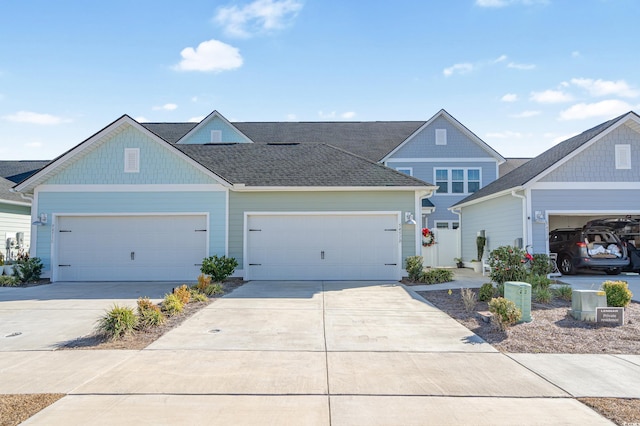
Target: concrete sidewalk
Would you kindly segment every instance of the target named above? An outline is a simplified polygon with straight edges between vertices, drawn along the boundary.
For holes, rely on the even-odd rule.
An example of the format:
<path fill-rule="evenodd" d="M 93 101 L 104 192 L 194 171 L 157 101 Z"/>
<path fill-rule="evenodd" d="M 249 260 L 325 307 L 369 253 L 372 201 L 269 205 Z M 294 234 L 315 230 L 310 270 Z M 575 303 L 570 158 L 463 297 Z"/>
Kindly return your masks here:
<path fill-rule="evenodd" d="M 0 393 L 62 392 L 69 395 L 29 419 L 25 424 L 130 424 L 149 423 L 170 424 L 387 425 L 460 424 L 491 425 L 612 424 L 573 398 L 587 388 L 592 396 L 630 396 L 640 376 L 638 356 L 596 356 L 580 359 L 574 356 L 561 359 L 543 355 L 503 355 L 406 287 L 395 283 L 335 282 L 251 282 L 204 309 L 142 351 L 108 351 L 0 352 Z M 585 361 L 589 368 L 578 377 L 575 373 Z M 608 373 L 623 381 L 615 383 L 605 379 Z"/>

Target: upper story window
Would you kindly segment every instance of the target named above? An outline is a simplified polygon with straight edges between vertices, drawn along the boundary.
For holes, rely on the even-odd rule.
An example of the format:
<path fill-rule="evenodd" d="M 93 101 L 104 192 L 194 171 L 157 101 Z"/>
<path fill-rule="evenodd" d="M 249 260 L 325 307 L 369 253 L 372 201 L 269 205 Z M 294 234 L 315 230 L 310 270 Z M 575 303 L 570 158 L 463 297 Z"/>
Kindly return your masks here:
<path fill-rule="evenodd" d="M 435 132 L 435 141 L 436 145 L 446 145 L 447 143 L 447 130 L 445 129 L 436 129 Z"/>
<path fill-rule="evenodd" d="M 396 168 L 397 171 L 405 174 L 411 176 L 413 175 L 413 169 L 410 167 L 400 167 Z"/>
<path fill-rule="evenodd" d="M 124 173 L 139 173 L 140 169 L 140 148 L 124 148 Z"/>
<path fill-rule="evenodd" d="M 435 171 L 435 183 L 439 188 L 436 193 L 443 194 L 464 194 L 473 193 L 479 190 L 481 186 L 481 176 L 480 169 L 472 168 L 455 168 L 447 169 L 437 168 Z"/>
<path fill-rule="evenodd" d="M 615 144 L 615 165 L 616 169 L 631 169 L 631 146 L 628 144 Z"/>

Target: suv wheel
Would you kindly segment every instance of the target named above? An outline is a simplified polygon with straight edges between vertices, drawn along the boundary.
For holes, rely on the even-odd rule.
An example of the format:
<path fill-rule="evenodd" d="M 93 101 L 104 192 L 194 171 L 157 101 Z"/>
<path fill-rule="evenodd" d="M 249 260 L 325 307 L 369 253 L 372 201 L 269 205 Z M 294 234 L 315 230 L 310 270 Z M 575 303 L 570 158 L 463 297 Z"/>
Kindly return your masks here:
<path fill-rule="evenodd" d="M 559 261 L 559 265 L 558 265 L 561 273 L 567 275 L 574 275 L 576 272 L 575 268 L 572 262 L 570 257 L 566 255 L 562 255 L 564 256 L 561 256 Z"/>
<path fill-rule="evenodd" d="M 619 268 L 613 268 L 605 271 L 607 275 L 618 275 L 621 273 L 621 269 Z"/>

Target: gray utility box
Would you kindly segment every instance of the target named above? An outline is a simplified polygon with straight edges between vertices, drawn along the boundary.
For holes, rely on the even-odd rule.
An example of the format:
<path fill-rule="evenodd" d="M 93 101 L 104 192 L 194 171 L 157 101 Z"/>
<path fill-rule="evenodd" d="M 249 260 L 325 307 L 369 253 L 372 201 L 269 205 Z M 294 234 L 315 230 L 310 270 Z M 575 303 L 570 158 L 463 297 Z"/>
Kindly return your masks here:
<path fill-rule="evenodd" d="M 515 303 L 516 306 L 521 310 L 522 314 L 521 322 L 532 322 L 531 311 L 531 285 L 523 282 L 513 282 L 509 281 L 504 283 L 504 297 L 509 300 Z"/>
<path fill-rule="evenodd" d="M 596 290 L 572 290 L 572 303 L 571 314 L 576 320 L 596 322 L 596 307 L 607 307 L 606 293 L 604 291 Z"/>

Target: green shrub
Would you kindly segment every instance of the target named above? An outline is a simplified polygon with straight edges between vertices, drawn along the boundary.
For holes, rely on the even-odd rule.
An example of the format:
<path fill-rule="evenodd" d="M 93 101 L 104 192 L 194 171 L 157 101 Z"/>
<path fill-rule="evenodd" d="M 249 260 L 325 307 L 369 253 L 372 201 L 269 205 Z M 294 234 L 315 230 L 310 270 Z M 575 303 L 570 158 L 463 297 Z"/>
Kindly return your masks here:
<path fill-rule="evenodd" d="M 202 273 L 211 276 L 214 282 L 221 282 L 233 274 L 234 270 L 239 265 L 235 258 L 223 256 L 219 257 L 215 254 L 214 256 L 203 259 L 201 270 Z"/>
<path fill-rule="evenodd" d="M 131 307 L 122 307 L 114 304 L 112 308 L 106 312 L 104 316 L 98 320 L 96 327 L 96 331 L 101 334 L 112 340 L 119 339 L 129 334 L 133 333 L 138 323 L 138 318 Z"/>
<path fill-rule="evenodd" d="M 26 258 L 26 259 L 16 263 L 14 267 L 14 275 L 20 282 L 25 283 L 32 282 L 36 282 L 40 280 L 43 267 L 43 265 L 40 258 L 36 257 L 31 258 Z"/>
<path fill-rule="evenodd" d="M 473 290 L 466 288 L 461 288 L 461 295 L 466 312 L 469 313 L 473 312 L 477 303 L 477 298 L 476 294 Z"/>
<path fill-rule="evenodd" d="M 602 290 L 605 291 L 607 300 L 607 305 L 611 307 L 626 307 L 630 302 L 633 296 L 632 292 L 628 288 L 628 283 L 625 281 L 611 281 L 609 280 L 602 283 Z"/>
<path fill-rule="evenodd" d="M 205 289 L 204 294 L 207 296 L 211 297 L 221 295 L 225 292 L 221 284 L 215 283 L 216 284 L 211 284 Z"/>
<path fill-rule="evenodd" d="M 524 280 L 524 282 L 531 284 L 533 290 L 540 288 L 547 289 L 551 286 L 552 280 L 545 275 L 539 275 L 531 273 L 532 274 L 528 274 Z"/>
<path fill-rule="evenodd" d="M 148 298 L 139 298 L 137 302 L 138 326 L 136 327 L 140 330 L 143 330 L 158 326 L 165 322 L 166 318 L 161 311 L 160 307 L 156 305 Z"/>
<path fill-rule="evenodd" d="M 521 319 L 522 315 L 520 310 L 513 301 L 500 297 L 498 298 L 494 298 L 489 301 L 489 311 L 493 314 L 493 318 L 495 318 L 497 326 L 502 330 L 503 330 L 516 323 Z"/>
<path fill-rule="evenodd" d="M 188 304 L 191 298 L 191 293 L 187 285 L 184 284 L 181 286 L 173 289 L 173 294 L 175 294 L 182 303 L 183 305 Z"/>
<path fill-rule="evenodd" d="M 553 289 L 553 292 L 555 296 L 563 300 L 567 301 L 571 301 L 572 299 L 572 288 L 568 285 L 562 285 Z"/>
<path fill-rule="evenodd" d="M 415 282 L 420 281 L 421 276 L 423 272 L 424 267 L 423 266 L 423 256 L 411 256 L 406 258 L 406 269 L 410 280 Z"/>
<path fill-rule="evenodd" d="M 546 277 L 549 273 L 553 272 L 553 268 L 552 268 L 549 260 L 549 256 L 545 254 L 538 253 L 532 255 L 533 259 L 531 265 L 531 273 L 537 275 Z"/>
<path fill-rule="evenodd" d="M 453 281 L 453 271 L 446 269 L 432 269 L 422 273 L 420 277 L 419 281 L 426 284 L 435 284 L 448 282 Z"/>
<path fill-rule="evenodd" d="M 539 303 L 548 303 L 552 300 L 553 296 L 553 294 L 551 290 L 547 287 L 537 287 L 532 291 L 534 300 Z"/>
<path fill-rule="evenodd" d="M 490 277 L 496 284 L 503 284 L 508 281 L 522 281 L 526 276 L 527 272 L 522 260 L 524 256 L 524 251 L 518 248 L 507 246 L 502 246 L 490 252 L 489 261 L 491 269 Z"/>
<path fill-rule="evenodd" d="M 169 316 L 173 316 L 183 311 L 184 305 L 178 297 L 174 294 L 167 294 L 164 299 L 162 303 L 162 311 L 166 313 Z"/>
<path fill-rule="evenodd" d="M 489 300 L 494 297 L 495 291 L 495 290 L 492 283 L 483 283 L 479 290 L 479 295 L 478 299 L 483 302 Z"/>
<path fill-rule="evenodd" d="M 16 286 L 20 284 L 20 280 L 16 277 L 14 276 L 0 275 L 0 287 L 11 287 Z"/>

